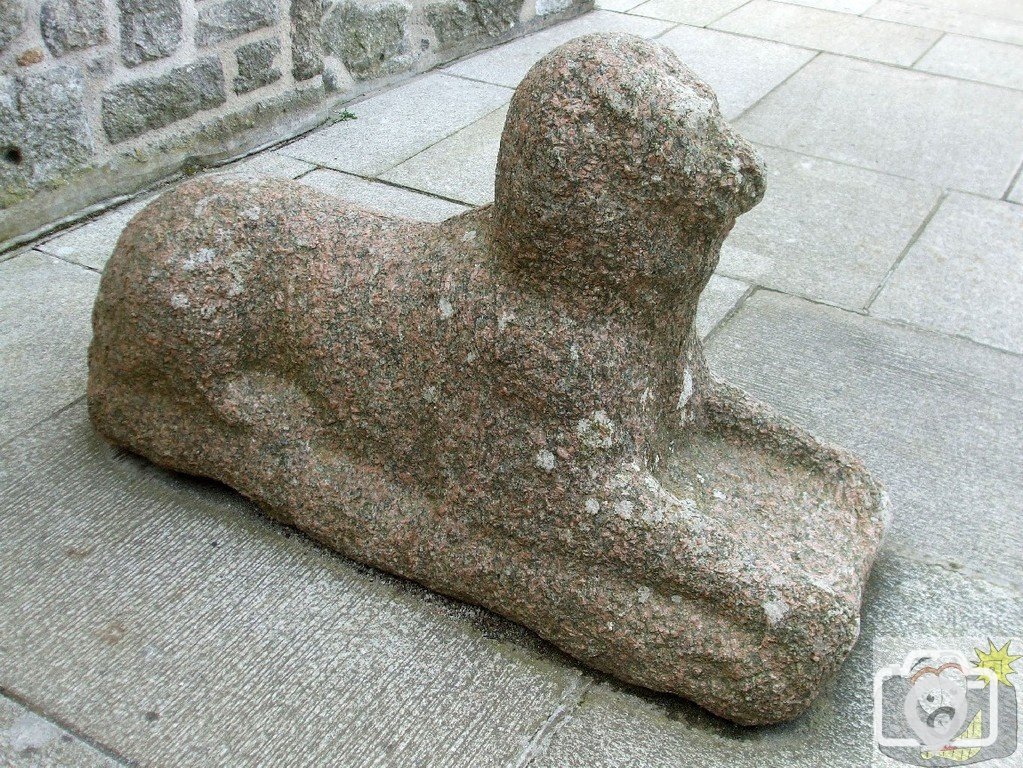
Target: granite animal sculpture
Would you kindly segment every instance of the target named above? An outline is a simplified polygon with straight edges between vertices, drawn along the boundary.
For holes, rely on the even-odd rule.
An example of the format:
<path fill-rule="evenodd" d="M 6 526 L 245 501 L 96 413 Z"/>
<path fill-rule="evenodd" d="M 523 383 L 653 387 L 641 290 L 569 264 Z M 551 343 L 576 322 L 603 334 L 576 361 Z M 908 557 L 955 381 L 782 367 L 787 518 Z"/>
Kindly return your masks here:
<path fill-rule="evenodd" d="M 514 94 L 502 137 L 494 203 L 434 226 L 373 213 L 292 182 L 209 178 L 186 183 L 152 203 L 128 225 L 106 270 L 95 307 L 88 396 L 91 419 L 106 438 L 165 467 L 222 481 L 259 503 L 268 513 L 350 557 L 517 620 L 584 663 L 635 684 L 678 694 L 740 724 L 786 721 L 805 709 L 857 638 L 862 591 L 884 527 L 885 497 L 855 457 L 818 441 L 710 374 L 693 324 L 697 303 L 736 217 L 759 202 L 765 187 L 757 153 L 721 117 L 714 93 L 665 48 L 627 35 L 590 35 L 564 44 L 535 65 Z"/>

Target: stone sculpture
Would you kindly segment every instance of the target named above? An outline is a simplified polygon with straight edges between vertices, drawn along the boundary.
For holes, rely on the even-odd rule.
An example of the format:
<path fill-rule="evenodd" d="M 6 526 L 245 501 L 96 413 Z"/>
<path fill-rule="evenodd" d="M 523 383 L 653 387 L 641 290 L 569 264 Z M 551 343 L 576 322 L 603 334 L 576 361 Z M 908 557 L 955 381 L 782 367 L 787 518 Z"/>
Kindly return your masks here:
<path fill-rule="evenodd" d="M 221 480 L 259 503 L 267 512 L 346 555 L 520 621 L 582 662 L 629 682 L 686 697 L 739 724 L 785 721 L 805 709 L 857 639 L 861 594 L 883 530 L 886 499 L 855 457 L 818 441 L 709 373 L 693 323 L 698 300 L 736 217 L 760 201 L 764 174 L 756 152 L 721 118 L 714 93 L 666 49 L 630 36 L 601 34 L 572 40 L 536 63 L 514 95 L 502 140 L 494 203 L 435 226 L 376 215 L 292 182 L 210 179 L 187 182 L 150 205 L 129 224 L 105 272 L 95 310 L 88 396 L 91 419 L 104 437 L 167 468 Z"/>

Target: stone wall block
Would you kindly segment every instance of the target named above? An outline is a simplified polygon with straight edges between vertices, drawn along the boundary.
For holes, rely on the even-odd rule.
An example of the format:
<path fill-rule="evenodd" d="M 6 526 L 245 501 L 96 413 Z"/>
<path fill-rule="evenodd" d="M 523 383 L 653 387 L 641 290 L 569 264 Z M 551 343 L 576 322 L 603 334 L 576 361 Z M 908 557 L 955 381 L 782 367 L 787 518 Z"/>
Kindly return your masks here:
<path fill-rule="evenodd" d="M 455 2 L 438 2 L 428 4 L 424 10 L 426 18 L 436 35 L 441 50 L 451 47 L 465 40 L 483 36 L 496 37 L 508 32 L 519 19 L 521 0 L 455 0 Z"/>
<path fill-rule="evenodd" d="M 24 27 L 26 18 L 25 8 L 23 0 L 0 0 L 0 50 L 4 49 L 14 38 L 18 36 Z"/>
<path fill-rule="evenodd" d="M 398 3 L 386 3 L 369 7 L 363 7 L 349 0 L 328 7 L 325 13 L 322 26 L 324 46 L 327 52 L 338 57 L 356 79 L 367 79 L 410 69 L 413 63 L 406 40 L 406 29 L 409 13 L 409 7 Z"/>
<path fill-rule="evenodd" d="M 235 94 L 243 94 L 270 84 L 278 80 L 282 75 L 280 68 L 275 65 L 275 60 L 282 50 L 278 39 L 271 38 L 250 43 L 240 46 L 235 53 L 237 62 L 238 74 L 233 83 Z"/>
<path fill-rule="evenodd" d="M 420 71 L 506 37 L 512 32 L 547 25 L 528 0 L 0 0 L 0 56 L 7 64 L 0 71 L 0 249 L 18 237 L 118 195 L 131 194 L 194 157 L 212 162 L 270 141 L 290 138 L 327 114 L 329 102 L 367 92 L 403 73 Z M 536 8 L 566 1 L 581 10 L 590 0 L 536 0 Z M 28 92 L 49 94 L 41 102 Z"/>
<path fill-rule="evenodd" d="M 85 117 L 83 101 L 86 86 L 81 71 L 75 67 L 61 66 L 39 71 L 29 70 L 14 76 L 0 77 L 0 207 L 4 207 L 34 189 L 58 185 L 76 170 L 88 164 L 94 153 L 94 140 Z"/>
<path fill-rule="evenodd" d="M 540 16 L 546 16 L 564 12 L 573 6 L 573 0 L 536 0 L 536 13 Z"/>
<path fill-rule="evenodd" d="M 290 10 L 293 70 L 294 79 L 300 82 L 311 78 L 322 73 L 324 68 L 322 49 L 321 22 L 323 15 L 323 0 L 292 0 Z"/>
<path fill-rule="evenodd" d="M 179 0 L 118 0 L 121 30 L 121 56 L 125 64 L 130 67 L 168 56 L 178 48 L 182 38 L 182 9 Z"/>
<path fill-rule="evenodd" d="M 165 126 L 201 111 L 219 106 L 226 100 L 224 75 L 218 57 L 207 57 L 182 67 L 176 68 L 156 77 L 145 78 L 118 85 L 104 93 L 102 97 L 102 123 L 110 141 L 116 143 Z"/>
<path fill-rule="evenodd" d="M 54 56 L 61 56 L 70 51 L 85 49 L 103 43 L 107 39 L 105 25 L 104 9 L 102 0 L 49 0 L 42 5 L 40 15 L 40 29 L 44 41 Z"/>
<path fill-rule="evenodd" d="M 259 29 L 277 24 L 279 20 L 279 11 L 277 0 L 222 0 L 221 2 L 207 3 L 200 6 L 196 32 L 196 43 L 201 47 L 206 47 Z"/>

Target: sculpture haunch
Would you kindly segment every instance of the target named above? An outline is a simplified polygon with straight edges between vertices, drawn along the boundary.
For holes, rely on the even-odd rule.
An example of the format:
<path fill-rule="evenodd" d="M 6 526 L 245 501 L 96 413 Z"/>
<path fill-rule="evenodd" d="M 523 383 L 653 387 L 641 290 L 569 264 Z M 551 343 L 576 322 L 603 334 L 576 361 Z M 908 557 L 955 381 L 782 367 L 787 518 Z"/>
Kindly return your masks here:
<path fill-rule="evenodd" d="M 292 182 L 209 179 L 186 183 L 149 206 L 129 224 L 105 272 L 95 309 L 88 395 L 91 418 L 103 436 L 166 467 L 223 481 L 259 503 L 266 511 L 354 559 L 396 573 L 521 622 L 583 662 L 635 684 L 678 694 L 740 724 L 780 722 L 804 710 L 856 641 L 862 590 L 882 534 L 885 497 L 854 457 L 820 442 L 709 374 L 693 323 L 697 303 L 735 219 L 763 195 L 763 169 L 753 149 L 722 120 L 712 91 L 665 49 L 626 35 L 592 35 L 569 42 L 536 64 L 515 93 L 502 139 L 494 204 L 435 226 L 370 213 Z"/>

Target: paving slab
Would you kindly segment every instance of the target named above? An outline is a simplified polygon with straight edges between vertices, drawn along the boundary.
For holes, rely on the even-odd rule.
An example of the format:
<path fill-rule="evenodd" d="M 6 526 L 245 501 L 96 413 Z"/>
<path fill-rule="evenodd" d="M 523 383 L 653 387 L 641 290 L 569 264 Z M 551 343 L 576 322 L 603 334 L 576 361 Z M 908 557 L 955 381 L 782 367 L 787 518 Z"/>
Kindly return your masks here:
<path fill-rule="evenodd" d="M 921 4 L 944 10 L 974 13 L 978 15 L 1004 20 L 1023 21 L 1023 6 L 1016 0 L 916 0 Z"/>
<path fill-rule="evenodd" d="M 877 0 L 781 0 L 787 3 L 831 11 L 858 15 L 862 14 L 872 6 L 876 4 Z"/>
<path fill-rule="evenodd" d="M 104 214 L 82 225 L 69 230 L 41 243 L 37 248 L 46 253 L 101 271 L 112 254 L 122 231 L 133 217 L 158 195 L 145 195 Z M 315 166 L 274 152 L 265 152 L 231 165 L 210 171 L 216 174 L 238 174 L 248 176 L 282 178 L 294 178 L 315 168 Z"/>
<path fill-rule="evenodd" d="M 713 28 L 834 53 L 899 65 L 911 65 L 941 36 L 939 31 L 903 25 L 769 0 L 753 0 L 737 10 L 714 23 Z"/>
<path fill-rule="evenodd" d="M 1023 47 L 1011 44 L 955 35 L 945 35 L 913 68 L 923 71 L 983 82 L 1023 90 Z"/>
<path fill-rule="evenodd" d="M 468 210 L 465 206 L 380 182 L 367 180 L 360 177 L 325 169 L 318 169 L 301 178 L 300 182 L 323 192 L 344 198 L 362 207 L 388 214 L 420 221 L 439 222 Z"/>
<path fill-rule="evenodd" d="M 332 169 L 365 176 L 375 176 L 389 169 L 508 102 L 513 90 L 498 85 L 470 81 L 438 72 L 427 75 L 353 105 L 348 110 L 357 117 L 315 131 L 278 151 L 282 154 Z"/>
<path fill-rule="evenodd" d="M 474 205 L 483 205 L 493 201 L 497 161 L 501 137 L 507 113 L 507 107 L 502 107 L 381 175 L 381 179 Z"/>
<path fill-rule="evenodd" d="M 762 202 L 739 220 L 723 246 L 719 272 L 754 283 L 852 309 L 863 309 L 938 200 L 940 192 L 936 187 L 782 150 L 760 147 L 767 166 L 767 192 Z"/>
<path fill-rule="evenodd" d="M 114 768 L 122 765 L 53 723 L 4 696 L 0 695 L 0 764 L 8 768 Z"/>
<path fill-rule="evenodd" d="M 1023 355 L 1023 207 L 1009 202 L 994 201 L 961 194 L 951 194 L 942 204 L 919 238 L 897 267 L 871 307 L 871 314 L 903 321 L 966 337 Z"/>
<path fill-rule="evenodd" d="M 943 568 L 883 554 L 868 587 L 860 639 L 843 667 L 806 714 L 795 721 L 770 728 L 742 729 L 717 719 L 679 700 L 648 695 L 607 682 L 591 687 L 576 710 L 552 738 L 541 758 L 532 764 L 535 768 L 599 768 L 610 766 L 741 768 L 861 768 L 872 764 L 872 682 L 874 671 L 873 641 L 886 634 L 919 638 L 924 648 L 929 638 L 986 629 L 992 636 L 1020 634 L 1023 623 L 1020 593 L 985 583 Z"/>
<path fill-rule="evenodd" d="M 856 451 L 889 489 L 894 519 L 887 536 L 892 547 L 932 559 L 949 561 L 1023 588 L 1023 495 L 1023 462 L 1023 358 L 959 339 L 875 319 L 764 290 L 755 292 L 711 338 L 708 355 L 714 373 L 744 388 L 821 437 Z"/>
<path fill-rule="evenodd" d="M 545 655 L 532 635 L 485 612 L 445 600 L 401 581 L 359 568 L 270 521 L 225 487 L 165 473 L 136 458 L 113 451 L 92 432 L 83 406 L 75 405 L 8 447 L 0 475 L 0 584 L 0 686 L 14 690 L 83 735 L 100 741 L 127 760 L 149 765 L 334 765 L 399 768 L 406 766 L 509 766 L 579 682 L 579 670 Z"/>
<path fill-rule="evenodd" d="M 1023 93 L 985 84 L 961 81 L 822 53 L 756 105 L 736 123 L 741 132 L 753 141 L 987 196 L 1000 197 L 1013 178 L 1023 149 Z"/>
<path fill-rule="evenodd" d="M 695 321 L 697 331 L 701 337 L 706 338 L 730 312 L 734 309 L 750 287 L 747 283 L 719 274 L 713 274 L 700 297 L 697 314 Z"/>
<path fill-rule="evenodd" d="M 129 202 L 82 225 L 67 231 L 38 245 L 38 249 L 48 254 L 98 270 L 102 270 L 112 254 L 122 231 L 133 217 L 155 198 L 151 194 L 139 199 Z"/>
<path fill-rule="evenodd" d="M 1002 18 L 995 18 L 952 8 L 942 8 L 899 0 L 881 0 L 863 15 L 873 18 L 937 29 L 943 31 L 1023 45 L 1023 21 L 1017 22 Z"/>
<path fill-rule="evenodd" d="M 242 160 L 224 169 L 229 172 L 260 177 L 266 177 L 286 179 L 294 179 L 314 169 L 315 165 L 286 155 L 276 151 L 265 151 Z"/>
<path fill-rule="evenodd" d="M 747 0 L 648 0 L 628 11 L 634 14 L 700 27 L 711 23 L 744 4 Z"/>
<path fill-rule="evenodd" d="M 91 337 L 91 312 L 99 281 L 99 274 L 35 251 L 30 252 L 0 263 L 0 445 L 82 395 L 85 386 L 87 346 Z"/>
<path fill-rule="evenodd" d="M 627 32 L 650 39 L 672 27 L 671 23 L 637 16 L 605 11 L 595 11 L 577 18 L 464 59 L 448 67 L 445 71 L 463 77 L 515 88 L 534 63 L 559 45 L 575 37 L 596 32 Z"/>
<path fill-rule="evenodd" d="M 686 26 L 680 26 L 661 36 L 658 41 L 675 51 L 683 62 L 701 76 L 716 92 L 722 113 L 727 119 L 734 119 L 813 58 L 816 52 L 779 43 L 751 39 L 726 33 Z"/>
<path fill-rule="evenodd" d="M 600 10 L 605 10 L 617 12 L 627 12 L 632 8 L 642 3 L 645 0 L 596 0 L 595 7 Z"/>

